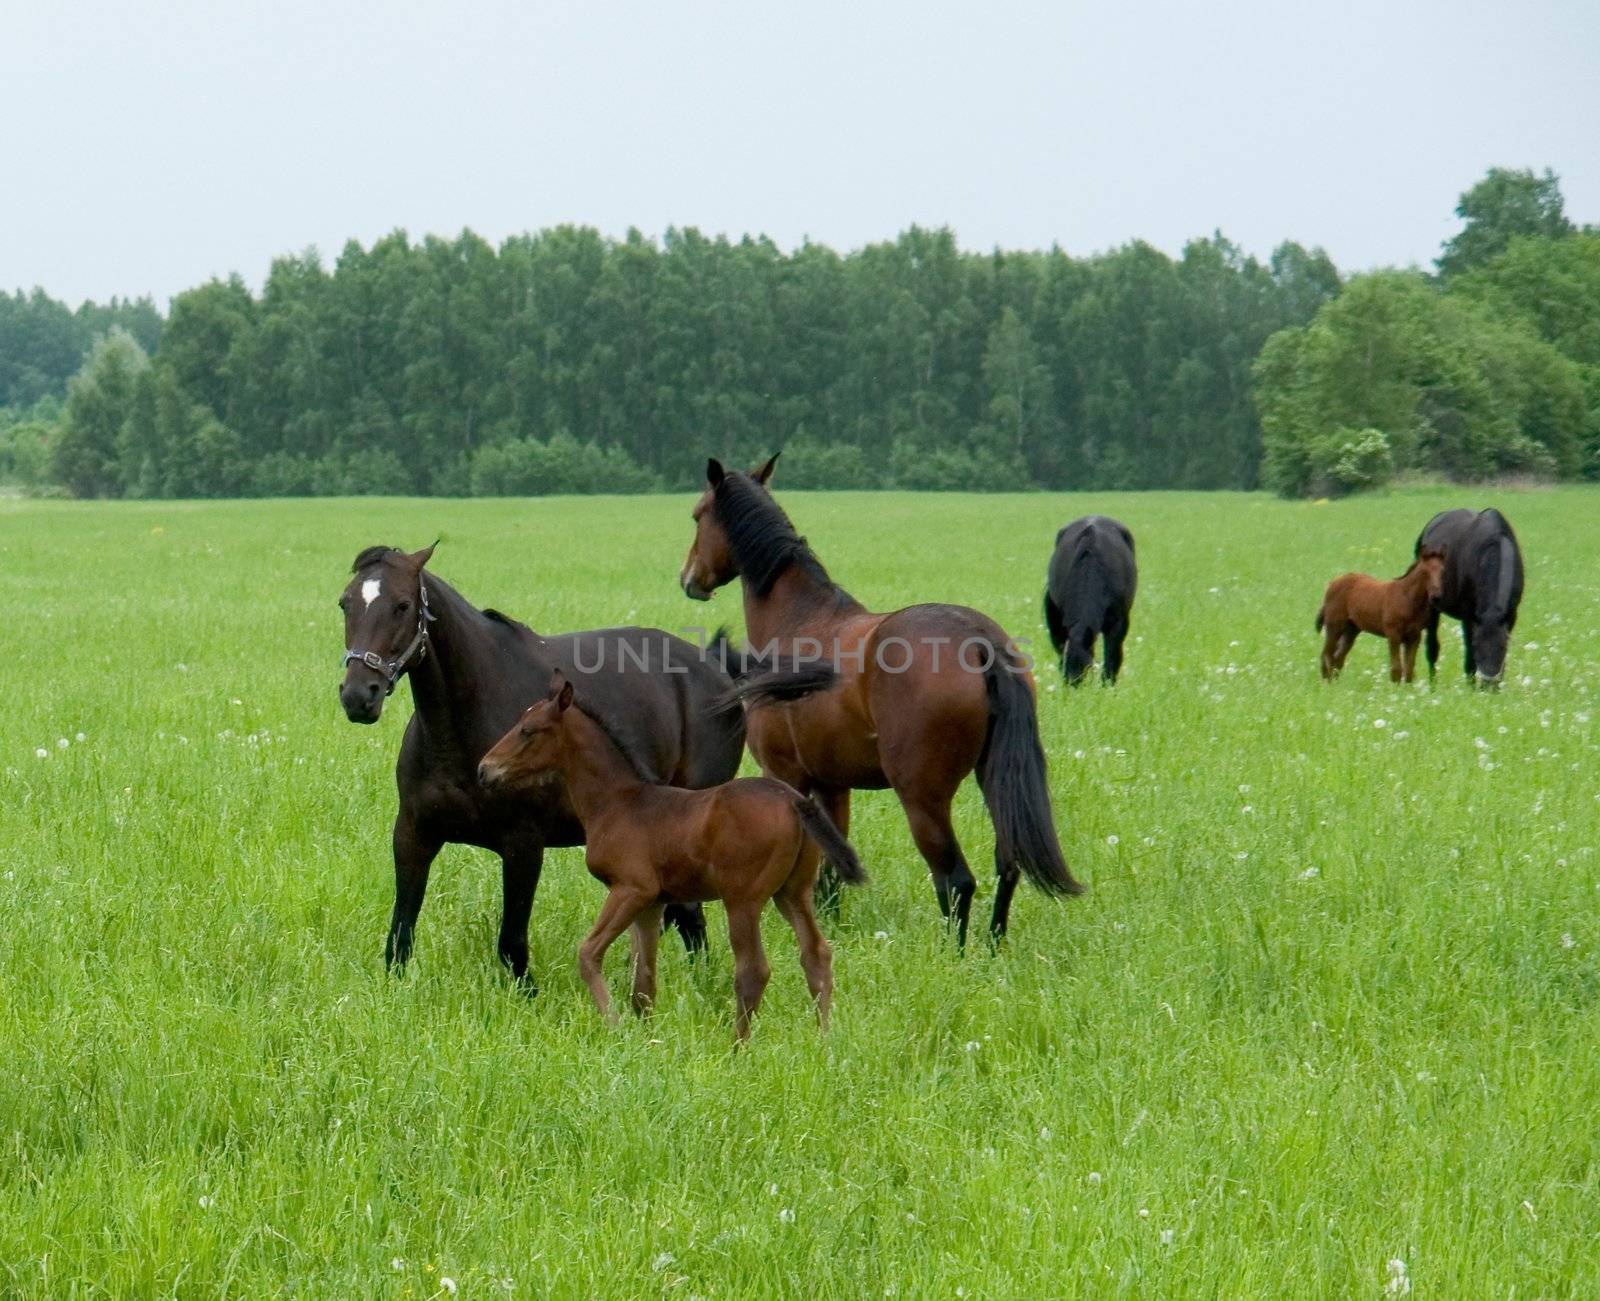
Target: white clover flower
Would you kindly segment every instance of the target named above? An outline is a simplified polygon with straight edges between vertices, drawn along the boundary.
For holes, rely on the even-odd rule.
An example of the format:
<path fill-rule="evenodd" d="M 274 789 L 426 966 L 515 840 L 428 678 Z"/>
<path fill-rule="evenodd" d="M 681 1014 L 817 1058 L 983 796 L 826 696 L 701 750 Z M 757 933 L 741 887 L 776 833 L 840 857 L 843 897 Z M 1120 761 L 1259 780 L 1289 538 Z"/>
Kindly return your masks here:
<path fill-rule="evenodd" d="M 675 1263 L 675 1256 L 670 1251 L 663 1251 L 654 1258 L 651 1265 L 652 1271 L 661 1272 Z"/>
<path fill-rule="evenodd" d="M 75 740 L 80 743 L 84 742 L 86 739 L 86 734 L 82 731 L 75 732 Z"/>
<path fill-rule="evenodd" d="M 1575 945 L 1575 940 L 1570 932 L 1564 932 L 1560 938 L 1560 944 L 1563 949 L 1572 949 Z"/>
<path fill-rule="evenodd" d="M 790 1208 L 784 1208 L 779 1211 L 778 1218 L 781 1224 L 794 1224 L 796 1217 L 794 1210 Z"/>
<path fill-rule="evenodd" d="M 399 1257 L 395 1257 L 391 1259 L 391 1269 L 397 1272 L 403 1271 L 405 1267 L 405 1261 Z"/>
<path fill-rule="evenodd" d="M 202 1210 L 210 1208 L 213 1204 L 213 1199 L 207 1195 L 200 1195 L 198 1199 L 198 1205 Z"/>
<path fill-rule="evenodd" d="M 1102 1176 L 1100 1172 L 1096 1171 L 1090 1171 L 1086 1177 L 1087 1181 L 1090 1186 L 1099 1186 L 1102 1180 Z"/>
<path fill-rule="evenodd" d="M 779 1186 L 775 1182 L 769 1184 L 768 1190 L 768 1195 L 775 1197 L 779 1194 Z"/>
<path fill-rule="evenodd" d="M 1299 874 L 1299 879 L 1304 880 L 1312 880 L 1317 879 L 1320 875 L 1320 869 L 1316 866 L 1310 866 Z"/>
<path fill-rule="evenodd" d="M 887 931 L 879 930 L 874 933 L 874 940 L 882 942 L 886 941 L 890 938 Z"/>
<path fill-rule="evenodd" d="M 42 747 L 38 747 L 35 751 L 36 758 L 43 760 L 49 758 L 49 751 Z"/>
<path fill-rule="evenodd" d="M 978 1051 L 982 1046 L 979 1041 L 969 1041 L 964 1045 L 964 1050 L 969 1053 Z"/>
<path fill-rule="evenodd" d="M 1170 1228 L 1162 1230 L 1160 1237 L 1161 1244 L 1164 1246 L 1172 1246 L 1175 1240 L 1175 1231 Z"/>
<path fill-rule="evenodd" d="M 1049 1142 L 1052 1137 L 1052 1132 L 1047 1126 L 1040 1129 L 1039 1136 L 1040 1140 L 1044 1142 Z"/>
<path fill-rule="evenodd" d="M 1393 1258 L 1388 1261 L 1388 1272 L 1389 1276 L 1385 1291 L 1391 1295 L 1408 1295 L 1411 1290 L 1411 1282 L 1407 1274 L 1407 1268 L 1405 1262 L 1398 1258 Z"/>
<path fill-rule="evenodd" d="M 1108 846 L 1115 847 L 1120 844 L 1120 837 L 1115 834 L 1111 834 L 1106 837 L 1106 842 Z"/>
<path fill-rule="evenodd" d="M 1380 718 L 1375 718 L 1373 721 L 1373 728 L 1382 730 L 1388 726 L 1387 720 Z"/>
<path fill-rule="evenodd" d="M 1148 1208 L 1141 1207 L 1138 1212 L 1139 1219 L 1149 1219 L 1149 1213 Z"/>
<path fill-rule="evenodd" d="M 451 1295 L 455 1295 L 457 1291 L 457 1284 L 452 1278 L 440 1275 L 439 1282 L 442 1289 Z"/>
<path fill-rule="evenodd" d="M 57 748 L 61 750 L 65 750 L 69 748 L 70 742 L 68 738 L 64 737 L 59 737 L 56 743 Z"/>

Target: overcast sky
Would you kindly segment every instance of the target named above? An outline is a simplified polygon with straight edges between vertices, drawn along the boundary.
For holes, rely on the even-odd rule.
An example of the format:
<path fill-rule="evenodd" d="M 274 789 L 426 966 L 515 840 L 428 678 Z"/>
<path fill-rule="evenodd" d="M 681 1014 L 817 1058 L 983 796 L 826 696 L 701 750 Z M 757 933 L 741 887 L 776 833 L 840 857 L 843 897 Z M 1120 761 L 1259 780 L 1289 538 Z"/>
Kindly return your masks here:
<path fill-rule="evenodd" d="M 0 0 L 0 287 L 42 287 L 68 301 L 150 293 L 158 299 L 232 270 L 258 285 L 274 255 L 317 245 L 331 261 L 346 239 L 473 229 L 491 240 L 565 221 L 658 236 L 670 225 L 854 248 L 916 224 L 952 226 L 964 248 L 1062 246 L 1078 255 L 1142 238 L 1170 251 L 1216 228 L 1258 255 L 1285 237 L 1324 246 L 1343 269 L 1431 260 L 1453 229 L 1456 197 L 1492 164 L 1555 169 L 1575 220 L 1600 221 L 1600 4 L 1596 0 L 1133 3 L 673 3 L 435 3 L 207 0 L 203 3 Z"/>

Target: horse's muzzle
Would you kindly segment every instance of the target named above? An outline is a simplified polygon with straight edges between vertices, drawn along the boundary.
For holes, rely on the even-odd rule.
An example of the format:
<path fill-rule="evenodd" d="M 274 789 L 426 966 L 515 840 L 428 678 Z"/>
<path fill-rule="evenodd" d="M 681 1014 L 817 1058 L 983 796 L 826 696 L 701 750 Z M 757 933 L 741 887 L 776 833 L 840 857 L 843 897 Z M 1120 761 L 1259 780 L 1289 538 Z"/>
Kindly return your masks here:
<path fill-rule="evenodd" d="M 385 697 L 383 684 L 375 679 L 355 680 L 348 676 L 339 689 L 340 701 L 349 721 L 361 724 L 375 724 L 381 716 Z"/>
<path fill-rule="evenodd" d="M 1503 680 L 1504 670 L 1492 676 L 1479 672 L 1475 676 L 1477 686 L 1484 690 L 1498 690 Z"/>
<path fill-rule="evenodd" d="M 479 782 L 486 787 L 492 788 L 500 786 L 504 779 L 504 770 L 498 765 L 485 760 L 480 762 L 477 772 Z"/>
<path fill-rule="evenodd" d="M 711 591 L 702 587 L 686 570 L 680 576 L 680 585 L 685 595 L 690 599 L 698 601 L 709 601 L 712 595 Z"/>

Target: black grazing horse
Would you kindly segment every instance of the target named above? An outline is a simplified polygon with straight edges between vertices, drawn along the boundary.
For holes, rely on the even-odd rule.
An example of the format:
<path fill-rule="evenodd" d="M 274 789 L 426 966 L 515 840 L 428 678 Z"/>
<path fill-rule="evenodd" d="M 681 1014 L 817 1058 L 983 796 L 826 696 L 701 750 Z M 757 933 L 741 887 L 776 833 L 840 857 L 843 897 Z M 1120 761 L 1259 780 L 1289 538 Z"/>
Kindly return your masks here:
<path fill-rule="evenodd" d="M 1104 638 L 1104 681 L 1114 682 L 1120 670 L 1137 580 L 1133 535 L 1123 524 L 1106 516 L 1085 516 L 1064 526 L 1056 536 L 1055 550 L 1049 565 L 1044 610 L 1049 635 L 1069 683 L 1077 686 L 1093 661 L 1095 636 Z"/>
<path fill-rule="evenodd" d="M 689 788 L 711 787 L 735 777 L 743 751 L 744 727 L 741 712 L 717 707 L 733 684 L 706 652 L 657 630 L 625 627 L 545 637 L 493 610 L 479 610 L 425 568 L 434 548 L 410 554 L 379 545 L 361 551 L 339 603 L 344 612 L 347 666 L 339 697 L 351 722 L 375 723 L 400 676 L 410 679 L 415 710 L 404 734 L 396 769 L 400 801 L 393 832 L 396 898 L 384 957 L 388 966 L 407 962 L 432 862 L 445 842 L 477 845 L 500 855 L 503 869 L 503 905 L 498 954 L 517 978 L 527 981 L 527 927 L 545 848 L 582 845 L 584 830 L 558 783 L 525 794 L 489 790 L 478 779 L 479 760 L 533 702 L 543 698 L 556 668 L 577 687 L 577 699 L 611 719 L 654 779 Z M 697 904 L 667 910 L 689 949 L 704 947 L 704 921 Z"/>
<path fill-rule="evenodd" d="M 1428 522 L 1417 539 L 1415 551 L 1419 557 L 1424 548 L 1442 550 L 1445 554 L 1441 593 L 1429 617 L 1424 634 L 1430 678 L 1435 674 L 1440 645 L 1437 631 L 1441 613 L 1460 620 L 1463 632 L 1465 673 L 1487 687 L 1498 684 L 1502 676 L 1510 637 L 1524 589 L 1524 569 L 1520 549 L 1510 524 L 1498 510 L 1489 508 L 1476 513 L 1464 508 L 1441 512 Z"/>

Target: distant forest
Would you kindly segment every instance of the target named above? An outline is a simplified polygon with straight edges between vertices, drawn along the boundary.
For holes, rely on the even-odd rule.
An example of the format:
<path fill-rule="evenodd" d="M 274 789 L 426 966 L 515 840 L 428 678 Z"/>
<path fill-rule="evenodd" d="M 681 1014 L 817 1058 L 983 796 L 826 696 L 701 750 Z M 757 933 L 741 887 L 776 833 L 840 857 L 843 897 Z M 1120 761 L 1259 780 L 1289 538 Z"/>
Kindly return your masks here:
<path fill-rule="evenodd" d="M 1600 478 L 1600 231 L 1571 224 L 1553 174 L 1495 169 L 1460 198 L 1461 228 L 1431 270 L 1382 270 L 1343 278 L 1324 252 L 1286 241 L 1263 263 L 1217 235 L 1191 242 L 1176 259 L 1138 241 L 1101 255 L 960 250 L 951 231 L 914 229 L 847 255 L 812 243 L 786 254 L 765 238 L 711 239 L 692 229 L 616 240 L 568 226 L 490 244 L 472 234 L 348 244 L 330 268 L 314 251 L 275 260 L 258 295 L 237 276 L 178 294 L 164 319 L 148 299 L 70 310 L 41 291 L 0 295 L 0 484 L 89 498 L 394 493 L 504 495 L 687 489 L 700 479 L 708 453 L 741 464 L 784 448 L 784 486 L 966 490 L 1268 487 L 1287 495 L 1328 495 L 1378 486 L 1399 474 Z"/>

